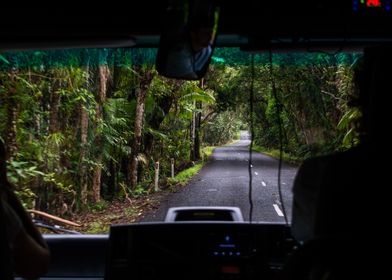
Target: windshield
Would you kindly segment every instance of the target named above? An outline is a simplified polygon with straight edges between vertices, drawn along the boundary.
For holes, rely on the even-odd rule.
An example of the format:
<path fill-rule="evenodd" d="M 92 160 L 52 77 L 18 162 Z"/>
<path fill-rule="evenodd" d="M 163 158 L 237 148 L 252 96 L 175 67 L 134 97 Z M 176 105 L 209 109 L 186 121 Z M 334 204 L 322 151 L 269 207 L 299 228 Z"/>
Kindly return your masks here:
<path fill-rule="evenodd" d="M 69 230 L 86 233 L 107 233 L 110 225 L 146 221 L 164 221 L 168 208 L 178 206 L 239 206 L 245 221 L 291 223 L 292 185 L 299 165 L 304 159 L 345 149 L 357 144 L 358 137 L 352 129 L 359 112 L 347 105 L 352 93 L 352 66 L 361 53 L 326 53 L 254 54 L 243 52 L 236 48 L 215 48 L 208 72 L 201 81 L 186 81 L 166 78 L 159 75 L 155 69 L 156 49 L 141 48 L 125 49 L 82 49 L 14 52 L 0 54 L 0 135 L 7 147 L 8 177 L 27 209 L 34 210 L 36 219 L 44 225 L 58 223 Z M 51 220 L 41 212 L 57 216 L 75 224 Z"/>

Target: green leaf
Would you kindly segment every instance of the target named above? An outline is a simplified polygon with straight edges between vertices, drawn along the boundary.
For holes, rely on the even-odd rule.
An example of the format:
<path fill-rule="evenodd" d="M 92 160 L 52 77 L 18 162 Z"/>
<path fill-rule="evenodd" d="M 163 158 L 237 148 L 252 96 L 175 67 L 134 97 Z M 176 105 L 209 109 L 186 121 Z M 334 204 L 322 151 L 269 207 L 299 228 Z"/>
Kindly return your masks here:
<path fill-rule="evenodd" d="M 11 64 L 10 63 L 4 56 L 0 54 L 0 60 L 1 60 L 7 64 Z"/>
<path fill-rule="evenodd" d="M 353 146 L 359 142 L 357 134 L 353 127 L 351 128 L 345 135 L 343 139 L 342 144 L 344 147 L 349 148 Z"/>
<path fill-rule="evenodd" d="M 201 91 L 197 92 L 192 92 L 183 96 L 180 98 L 180 102 L 188 102 L 199 101 L 207 103 L 213 103 L 215 102 L 215 98 L 206 91 Z"/>
<path fill-rule="evenodd" d="M 156 130 L 151 128 L 147 128 L 146 131 L 152 135 L 153 135 L 154 138 L 160 139 L 166 141 L 170 138 L 167 135 L 163 133 L 158 130 Z"/>
<path fill-rule="evenodd" d="M 360 112 L 357 108 L 353 108 L 353 109 L 348 110 L 342 117 L 337 125 L 337 129 L 338 129 L 342 130 L 347 128 L 349 125 L 349 124 L 360 117 Z"/>

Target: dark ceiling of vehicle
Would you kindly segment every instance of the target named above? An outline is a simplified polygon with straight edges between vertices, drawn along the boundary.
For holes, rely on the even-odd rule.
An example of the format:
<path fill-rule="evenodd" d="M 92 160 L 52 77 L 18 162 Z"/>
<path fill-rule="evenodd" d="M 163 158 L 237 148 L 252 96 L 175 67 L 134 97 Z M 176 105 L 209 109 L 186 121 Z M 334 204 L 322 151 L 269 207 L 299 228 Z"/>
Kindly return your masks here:
<path fill-rule="evenodd" d="M 220 7 L 220 17 L 216 45 L 221 46 L 239 46 L 251 50 L 259 50 L 271 47 L 280 48 L 293 48 L 307 46 L 327 46 L 337 47 L 345 45 L 364 45 L 392 41 L 392 12 L 384 9 L 369 9 L 353 11 L 353 0 L 303 0 L 299 1 L 283 0 L 278 1 L 246 0 L 216 0 Z M 164 16 L 168 1 L 128 1 L 112 0 L 101 4 L 94 2 L 83 7 L 66 2 L 53 6 L 46 4 L 37 4 L 3 5 L 0 20 L 0 49 L 12 49 L 83 46 L 138 46 L 142 47 L 157 46 L 164 22 Z"/>

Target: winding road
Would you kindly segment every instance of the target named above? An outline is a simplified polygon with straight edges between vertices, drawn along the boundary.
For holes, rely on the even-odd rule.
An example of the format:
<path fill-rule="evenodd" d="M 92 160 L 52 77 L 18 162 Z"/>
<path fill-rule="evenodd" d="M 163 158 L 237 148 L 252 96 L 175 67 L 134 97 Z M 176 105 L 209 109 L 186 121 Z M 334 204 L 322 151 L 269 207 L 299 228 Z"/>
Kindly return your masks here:
<path fill-rule="evenodd" d="M 243 214 L 245 220 L 249 221 L 249 213 L 250 209 L 249 196 L 249 142 L 247 131 L 241 132 L 241 140 L 233 144 L 227 146 L 216 148 L 209 161 L 195 177 L 179 192 L 170 194 L 164 197 L 158 209 L 153 212 L 146 215 L 140 222 L 164 221 L 167 208 L 181 206 L 235 206 L 240 208 Z M 260 153 L 253 152 L 252 157 L 252 200 L 253 204 L 252 221 L 267 222 L 284 222 L 284 208 L 289 222 L 291 221 L 292 194 L 292 186 L 298 167 L 293 165 L 283 163 L 281 173 L 281 188 L 283 200 L 283 206 L 279 198 L 278 181 L 278 160 Z"/>

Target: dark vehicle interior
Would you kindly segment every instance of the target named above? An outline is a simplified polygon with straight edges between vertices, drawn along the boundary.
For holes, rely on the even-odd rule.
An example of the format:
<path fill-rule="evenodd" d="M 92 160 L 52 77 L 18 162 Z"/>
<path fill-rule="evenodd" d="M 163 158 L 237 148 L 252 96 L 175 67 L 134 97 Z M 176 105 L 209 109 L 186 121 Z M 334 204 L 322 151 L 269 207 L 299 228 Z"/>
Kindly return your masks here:
<path fill-rule="evenodd" d="M 172 222 L 141 223 L 112 226 L 108 235 L 46 235 L 45 238 L 49 245 L 52 259 L 49 271 L 42 279 L 90 279 L 211 279 L 352 279 L 360 274 L 359 266 L 372 266 L 374 260 L 353 258 L 361 250 L 372 250 L 373 235 L 363 244 L 359 236 L 351 236 L 343 243 L 335 234 L 332 239 L 327 236 L 304 245 L 293 241 L 288 223 L 269 223 L 219 220 L 198 218 L 188 212 L 182 218 Z M 242 51 L 250 53 L 285 53 L 322 51 L 334 53 L 343 50 L 362 51 L 366 48 L 381 46 L 387 48 L 392 41 L 392 21 L 391 0 L 339 0 L 261 1 L 251 0 L 233 1 L 205 0 L 210 5 L 220 11 L 212 47 L 240 47 Z M 0 51 L 89 47 L 99 48 L 114 47 L 159 47 L 161 58 L 158 67 L 163 74 L 179 79 L 200 79 L 207 72 L 210 52 L 204 60 L 202 67 L 191 75 L 181 71 L 164 72 L 178 65 L 170 60 L 170 46 L 161 44 L 173 42 L 178 34 L 169 34 L 172 29 L 166 29 L 168 21 L 167 9 L 174 1 L 111 1 L 81 6 L 65 2 L 51 6 L 38 3 L 21 4 L 17 7 L 14 3 L 2 4 L 2 15 L 0 19 Z M 335 273 L 323 278 L 319 275 L 311 275 L 312 258 L 328 262 L 332 257 L 339 265 Z M 205 17 L 203 9 L 197 10 L 189 18 Z M 372 232 L 373 226 L 355 224 L 356 229 L 365 227 L 367 232 Z M 362 208 L 376 207 L 370 203 L 363 203 Z M 203 211 L 209 217 L 215 213 Z M 167 37 L 160 42 L 163 33 Z M 383 183 L 379 177 L 375 182 Z M 169 27 L 176 23 L 170 22 Z"/>

